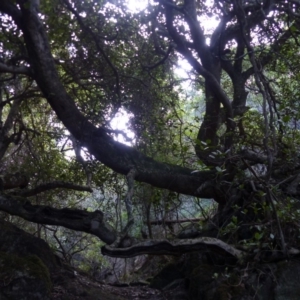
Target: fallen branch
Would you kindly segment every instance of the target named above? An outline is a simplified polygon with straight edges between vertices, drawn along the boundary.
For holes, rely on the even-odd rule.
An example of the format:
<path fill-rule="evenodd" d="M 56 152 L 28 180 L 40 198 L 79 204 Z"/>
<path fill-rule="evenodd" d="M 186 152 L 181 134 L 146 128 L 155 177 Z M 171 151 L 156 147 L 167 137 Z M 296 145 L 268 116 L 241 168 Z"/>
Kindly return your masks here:
<path fill-rule="evenodd" d="M 225 256 L 231 256 L 239 260 L 244 256 L 245 252 L 241 251 L 226 243 L 220 240 L 215 238 L 205 237 L 201 237 L 196 239 L 191 239 L 171 241 L 163 240 L 151 240 L 136 244 L 130 247 L 126 248 L 114 248 L 106 245 L 101 248 L 102 254 L 113 257 L 120 257 L 125 258 L 132 257 L 144 254 L 159 255 L 180 255 L 184 253 L 195 251 L 205 251 L 209 250 L 215 252 L 217 252 Z"/>

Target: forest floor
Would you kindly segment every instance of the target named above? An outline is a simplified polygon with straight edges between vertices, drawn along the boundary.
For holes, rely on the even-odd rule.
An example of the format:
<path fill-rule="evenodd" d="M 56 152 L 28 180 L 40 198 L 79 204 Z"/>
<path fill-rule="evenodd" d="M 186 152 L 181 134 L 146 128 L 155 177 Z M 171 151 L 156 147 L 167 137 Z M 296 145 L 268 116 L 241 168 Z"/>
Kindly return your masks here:
<path fill-rule="evenodd" d="M 51 295 L 51 299 L 60 300 L 77 300 L 81 299 L 94 300 L 134 300 L 171 300 L 175 299 L 174 295 L 175 291 L 162 291 L 148 287 L 147 285 L 143 285 L 138 283 L 129 285 L 130 284 L 117 284 L 113 285 L 109 284 L 105 284 L 94 280 L 88 276 L 77 272 L 69 270 L 69 271 L 64 270 L 51 275 L 53 284 L 53 287 Z"/>

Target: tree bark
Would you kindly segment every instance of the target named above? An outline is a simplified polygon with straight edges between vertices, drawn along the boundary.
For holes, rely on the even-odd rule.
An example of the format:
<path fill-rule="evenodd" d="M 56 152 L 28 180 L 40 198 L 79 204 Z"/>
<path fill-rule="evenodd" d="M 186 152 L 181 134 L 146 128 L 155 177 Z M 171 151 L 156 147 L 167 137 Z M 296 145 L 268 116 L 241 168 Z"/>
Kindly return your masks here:
<path fill-rule="evenodd" d="M 218 253 L 225 256 L 229 256 L 233 257 L 237 259 L 242 259 L 245 253 L 222 241 L 218 239 L 214 238 L 204 237 L 199 237 L 201 238 L 186 240 L 179 240 L 170 242 L 166 240 L 150 240 L 145 242 L 139 243 L 127 248 L 114 248 L 107 246 L 102 247 L 102 254 L 111 256 L 112 257 L 122 257 L 126 258 L 144 254 L 159 255 L 180 255 L 184 253 L 196 251 L 206 251 L 210 250 Z"/>
<path fill-rule="evenodd" d="M 60 209 L 53 208 L 49 206 L 39 205 L 33 205 L 25 198 L 7 195 L 3 193 L 0 193 L 0 210 L 8 213 L 12 215 L 16 215 L 31 222 L 43 224 L 62 226 L 74 230 L 86 232 L 95 235 L 107 244 L 112 244 L 116 239 L 116 234 L 112 228 L 104 221 L 103 213 L 98 210 L 91 212 L 81 210 L 64 208 Z"/>
<path fill-rule="evenodd" d="M 59 78 L 55 65 L 46 33 L 36 11 L 28 5 L 29 1 L 17 1 L 20 7 L 20 10 L 8 0 L 3 0 L 0 4 L 0 11 L 11 16 L 19 28 L 23 33 L 27 49 L 34 78 L 45 97 L 59 118 L 75 138 L 84 146 L 88 149 L 90 153 L 107 166 L 117 172 L 126 175 L 133 167 L 137 172 L 135 180 L 148 183 L 154 186 L 167 189 L 184 194 L 207 198 L 215 198 L 216 194 L 213 186 L 208 185 L 200 191 L 198 188 L 208 181 L 213 181 L 216 177 L 216 171 L 207 171 L 192 173 L 193 170 L 173 165 L 158 162 L 144 155 L 133 148 L 115 141 L 104 128 L 98 128 L 89 122 L 89 121 L 78 109 L 74 101 L 67 93 Z"/>

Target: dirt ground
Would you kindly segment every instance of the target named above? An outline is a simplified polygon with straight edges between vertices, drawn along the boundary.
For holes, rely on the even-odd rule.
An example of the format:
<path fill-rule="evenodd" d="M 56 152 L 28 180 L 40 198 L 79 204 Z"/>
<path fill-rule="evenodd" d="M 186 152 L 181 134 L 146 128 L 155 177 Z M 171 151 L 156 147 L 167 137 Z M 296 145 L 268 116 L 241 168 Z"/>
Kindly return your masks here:
<path fill-rule="evenodd" d="M 53 288 L 51 295 L 51 299 L 60 300 L 75 300 L 79 299 L 102 300 L 140 300 L 144 299 L 153 300 L 172 300 L 177 297 L 173 294 L 177 291 L 162 291 L 150 288 L 142 283 L 122 284 L 111 285 L 98 282 L 85 275 L 77 273 L 76 271 L 66 271 L 64 270 L 52 275 Z"/>

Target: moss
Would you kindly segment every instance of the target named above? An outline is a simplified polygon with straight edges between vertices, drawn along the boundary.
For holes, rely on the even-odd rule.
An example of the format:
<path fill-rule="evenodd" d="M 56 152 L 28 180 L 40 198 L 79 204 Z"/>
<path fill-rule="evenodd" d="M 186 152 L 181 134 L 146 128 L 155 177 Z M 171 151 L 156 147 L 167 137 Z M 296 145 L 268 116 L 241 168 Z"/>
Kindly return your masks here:
<path fill-rule="evenodd" d="M 31 255 L 35 255 L 40 258 L 50 271 L 54 271 L 58 265 L 55 259 L 54 255 L 49 246 L 44 240 L 35 237 L 18 228 L 10 223 L 6 222 L 0 221 L 0 251 L 7 253 L 16 255 L 20 257 L 23 257 Z"/>
<path fill-rule="evenodd" d="M 43 280 L 47 283 L 47 289 L 50 291 L 52 288 L 52 283 L 50 278 L 50 274 L 48 269 L 39 257 L 35 255 L 31 255 L 24 258 L 24 260 L 26 260 L 29 265 L 30 263 L 30 270 L 32 274 L 34 277 L 39 278 Z"/>
<path fill-rule="evenodd" d="M 52 285 L 49 272 L 47 268 L 43 263 L 36 255 L 32 255 L 22 258 L 16 255 L 4 253 L 5 252 L 0 252 L 0 281 L 6 282 L 8 284 L 14 280 L 23 277 L 38 279 L 42 282 L 44 282 L 49 293 L 51 291 Z"/>

